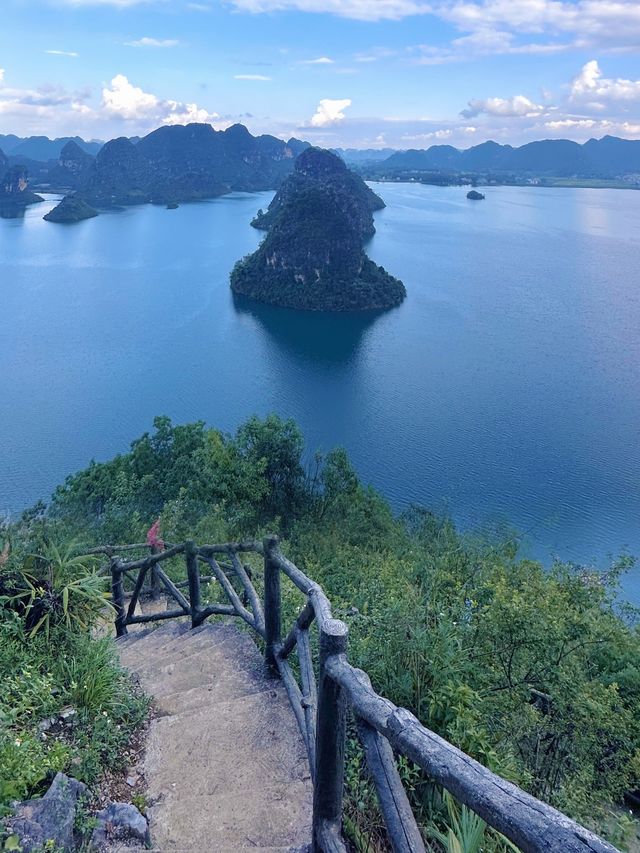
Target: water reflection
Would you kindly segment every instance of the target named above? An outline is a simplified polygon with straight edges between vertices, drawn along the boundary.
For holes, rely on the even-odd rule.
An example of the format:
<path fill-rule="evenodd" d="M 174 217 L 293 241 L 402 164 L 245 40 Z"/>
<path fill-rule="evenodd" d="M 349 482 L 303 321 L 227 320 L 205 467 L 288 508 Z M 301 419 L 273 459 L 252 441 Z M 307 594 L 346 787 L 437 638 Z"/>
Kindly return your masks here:
<path fill-rule="evenodd" d="M 8 201 L 2 201 L 0 204 L 0 219 L 24 219 L 25 215 L 26 207 L 23 205 Z"/>
<path fill-rule="evenodd" d="M 241 295 L 232 293 L 233 304 L 237 313 L 250 318 L 291 355 L 306 362 L 321 363 L 333 365 L 352 362 L 361 348 L 366 333 L 385 312 L 356 312 L 332 313 L 305 311 L 296 311 L 262 304 Z"/>

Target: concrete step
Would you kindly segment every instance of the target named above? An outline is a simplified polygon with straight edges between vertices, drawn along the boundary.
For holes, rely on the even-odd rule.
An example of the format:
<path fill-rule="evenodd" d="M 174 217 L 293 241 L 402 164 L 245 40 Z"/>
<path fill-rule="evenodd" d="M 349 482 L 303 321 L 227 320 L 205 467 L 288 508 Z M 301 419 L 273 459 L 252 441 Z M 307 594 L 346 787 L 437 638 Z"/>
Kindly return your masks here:
<path fill-rule="evenodd" d="M 180 786 L 181 780 L 188 780 L 188 794 L 213 796 L 225 792 L 252 790 L 259 779 L 261 785 L 285 784 L 294 781 L 306 781 L 310 779 L 305 749 L 283 687 L 249 695 L 197 709 L 187 715 L 177 715 L 156 720 L 148 739 L 144 770 L 151 799 Z M 193 773 L 194 764 L 198 766 L 198 775 Z M 243 754 L 237 752 L 241 743 Z"/>
<path fill-rule="evenodd" d="M 303 847 L 309 843 L 311 832 L 310 820 L 311 802 L 309 787 L 300 782 L 287 785 L 266 787 L 258 781 L 259 788 L 254 784 L 252 788 L 243 792 L 223 794 L 216 796 L 196 796 L 173 793 L 167 795 L 163 801 L 149 810 L 152 836 L 162 840 L 160 846 L 164 853 L 184 853 L 188 850 L 207 851 L 283 848 L 287 850 Z"/>
<path fill-rule="evenodd" d="M 262 656 L 249 634 L 230 621 L 208 623 L 192 632 L 187 623 L 166 625 L 118 644 L 122 660 L 137 676 L 144 690 L 153 696 L 160 713 L 150 724 L 143 770 L 146 781 L 153 846 L 164 853 L 211 852 L 220 853 L 256 849 L 278 853 L 303 853 L 311 839 L 312 790 L 306 751 L 281 681 L 268 677 Z"/>
<path fill-rule="evenodd" d="M 194 652 L 214 647 L 230 637 L 236 635 L 236 627 L 231 623 L 207 623 L 195 629 L 187 628 L 174 637 L 156 645 L 151 643 L 143 647 L 138 648 L 135 644 L 122 655 L 121 661 L 132 670 L 139 671 L 144 668 L 182 658 Z"/>
<path fill-rule="evenodd" d="M 171 655 L 166 664 L 161 666 L 155 663 L 137 668 L 135 672 L 143 689 L 147 692 L 153 691 L 154 698 L 158 699 L 167 695 L 189 690 L 194 686 L 200 687 L 217 684 L 222 681 L 231 687 L 237 683 L 243 685 L 252 682 L 256 684 L 263 675 L 264 665 L 259 655 L 253 654 L 244 660 L 242 669 L 235 671 L 227 665 L 225 655 L 234 655 L 235 649 L 233 640 L 226 640 L 219 644 L 189 653 L 180 658 Z"/>
<path fill-rule="evenodd" d="M 138 633 L 130 634 L 116 641 L 120 650 L 121 660 L 130 659 L 132 654 L 135 661 L 137 655 L 142 654 L 144 650 L 151 649 L 157 650 L 164 644 L 174 639 L 189 630 L 188 622 L 180 622 L 171 620 L 166 623 Z M 136 651 L 134 655 L 133 651 L 134 647 Z"/>

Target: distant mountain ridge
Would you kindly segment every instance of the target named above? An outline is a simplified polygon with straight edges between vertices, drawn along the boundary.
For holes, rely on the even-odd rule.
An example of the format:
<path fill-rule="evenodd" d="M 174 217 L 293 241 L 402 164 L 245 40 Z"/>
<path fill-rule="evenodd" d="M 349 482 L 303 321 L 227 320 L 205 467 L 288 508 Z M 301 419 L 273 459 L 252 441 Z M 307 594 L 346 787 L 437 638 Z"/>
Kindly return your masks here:
<path fill-rule="evenodd" d="M 103 145 L 103 141 L 95 140 L 87 141 L 78 136 L 52 139 L 44 136 L 19 137 L 13 134 L 4 135 L 0 134 L 0 147 L 7 156 L 23 158 L 36 161 L 45 162 L 58 159 L 66 143 L 73 142 L 87 153 L 95 156 Z"/>
<path fill-rule="evenodd" d="M 640 140 L 629 140 L 605 135 L 602 139 L 592 139 L 582 144 L 564 139 L 535 141 L 519 147 L 488 141 L 464 150 L 457 149 L 449 145 L 434 145 L 427 149 L 414 149 L 396 152 L 376 166 L 383 171 L 444 171 L 465 172 L 512 172 L 566 176 L 611 178 L 620 175 L 640 173 Z"/>
<path fill-rule="evenodd" d="M 295 156 L 308 145 L 298 140 L 285 141 L 269 135 L 255 137 L 241 124 L 234 125 L 223 131 L 216 131 L 210 124 L 194 124 L 183 126 L 166 126 L 154 131 L 134 144 L 125 137 L 112 140 L 103 146 L 79 187 L 81 194 L 93 205 L 129 204 L 139 202 L 174 202 L 214 197 L 230 191 L 254 191 L 275 189 L 292 170 Z"/>
<path fill-rule="evenodd" d="M 374 149 L 340 148 L 329 149 L 342 158 L 349 166 L 384 161 L 399 150 L 394 148 Z"/>
<path fill-rule="evenodd" d="M 111 140 L 100 149 L 95 158 L 88 154 L 73 140 L 66 143 L 55 166 L 48 173 L 48 187 L 73 191 L 79 199 L 94 208 L 114 207 L 148 202 L 174 205 L 179 202 L 217 197 L 232 191 L 258 191 L 276 189 L 292 171 L 295 158 L 308 147 L 308 143 L 295 139 L 286 142 L 270 135 L 254 136 L 242 124 L 236 124 L 223 131 L 217 131 L 209 124 L 193 123 L 188 125 L 164 126 L 136 141 L 123 137 Z M 67 205 L 61 213 L 67 215 L 83 209 L 79 204 Z"/>

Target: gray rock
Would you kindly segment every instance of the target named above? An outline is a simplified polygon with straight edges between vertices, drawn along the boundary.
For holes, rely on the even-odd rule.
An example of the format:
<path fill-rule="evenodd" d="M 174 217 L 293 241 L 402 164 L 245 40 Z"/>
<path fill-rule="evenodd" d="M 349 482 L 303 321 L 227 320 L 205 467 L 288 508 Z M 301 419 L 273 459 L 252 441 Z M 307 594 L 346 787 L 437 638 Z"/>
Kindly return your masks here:
<path fill-rule="evenodd" d="M 6 820 L 9 832 L 18 836 L 21 848 L 26 853 L 42 848 L 48 842 L 53 842 L 56 848 L 69 853 L 74 850 L 74 823 L 77 801 L 80 796 L 85 794 L 87 790 L 85 785 L 59 772 L 43 798 L 23 802 L 17 805 L 14 816 Z"/>
<path fill-rule="evenodd" d="M 60 711 L 59 716 L 63 721 L 68 722 L 73 722 L 75 717 L 77 716 L 77 710 L 72 706 L 67 706 Z"/>
<path fill-rule="evenodd" d="M 95 815 L 98 823 L 92 834 L 91 843 L 97 850 L 104 849 L 107 844 L 115 840 L 120 841 L 137 841 L 144 845 L 149 841 L 149 833 L 147 820 L 136 807 L 130 804 L 118 803 L 112 803 Z"/>

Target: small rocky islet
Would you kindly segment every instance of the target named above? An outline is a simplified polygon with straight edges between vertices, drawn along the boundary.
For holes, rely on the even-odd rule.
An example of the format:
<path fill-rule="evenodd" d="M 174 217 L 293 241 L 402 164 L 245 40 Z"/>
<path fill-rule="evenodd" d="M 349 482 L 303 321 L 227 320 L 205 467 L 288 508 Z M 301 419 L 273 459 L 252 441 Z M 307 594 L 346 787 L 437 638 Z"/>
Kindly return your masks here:
<path fill-rule="evenodd" d="M 46 221 L 66 224 L 70 224 L 94 217 L 98 215 L 98 211 L 92 207 L 82 199 L 75 195 L 69 195 L 64 197 L 60 203 L 47 214 L 43 217 Z"/>
<path fill-rule="evenodd" d="M 267 235 L 257 251 L 238 262 L 231 273 L 231 286 L 235 293 L 281 307 L 319 311 L 350 311 L 383 310 L 399 305 L 407 295 L 404 285 L 366 255 L 362 244 L 374 234 L 373 211 L 384 208 L 384 203 L 339 157 L 324 149 L 308 148 L 298 156 L 294 172 L 283 183 L 266 212 L 260 211 L 252 223 L 255 228 L 267 229 Z"/>

